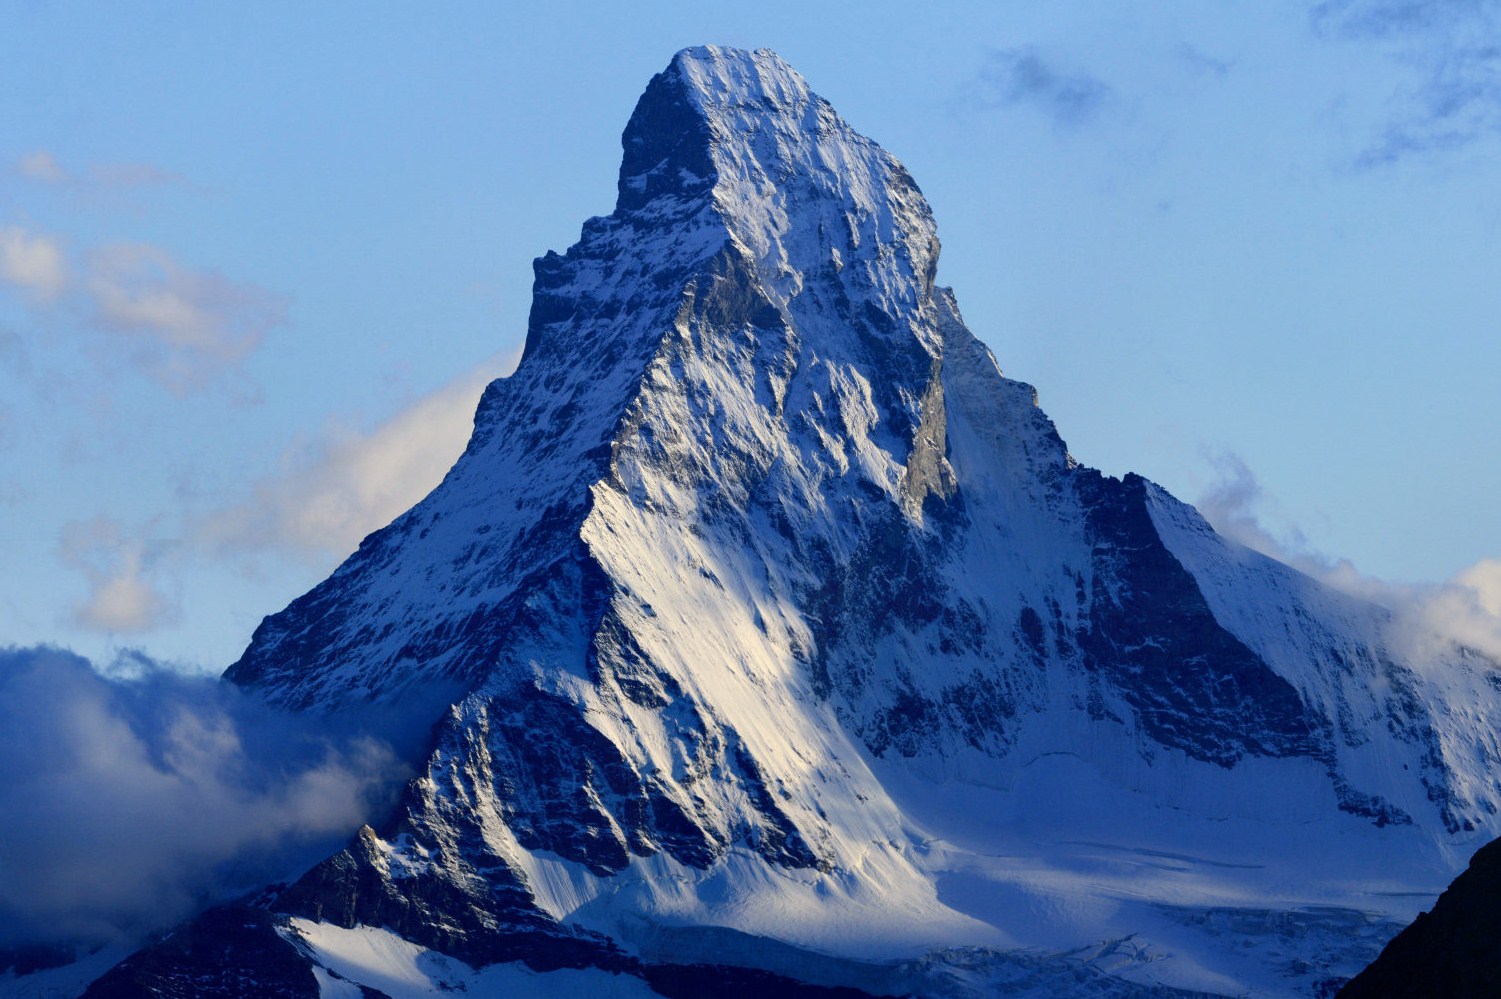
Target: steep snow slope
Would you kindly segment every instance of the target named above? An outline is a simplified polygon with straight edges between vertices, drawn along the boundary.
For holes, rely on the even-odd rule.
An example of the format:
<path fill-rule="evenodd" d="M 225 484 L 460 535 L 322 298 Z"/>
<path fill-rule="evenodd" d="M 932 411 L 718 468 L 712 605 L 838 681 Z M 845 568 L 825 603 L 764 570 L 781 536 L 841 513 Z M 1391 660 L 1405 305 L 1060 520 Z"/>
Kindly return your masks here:
<path fill-rule="evenodd" d="M 506 961 L 634 974 L 658 964 L 727 963 L 870 992 L 1069 994 L 1309 994 L 1356 970 L 1497 822 L 1496 667 L 1462 651 L 1416 670 L 1389 649 L 1381 613 L 1217 537 L 1194 512 L 1138 477 L 1117 481 L 1076 465 L 1028 386 L 1005 378 L 935 278 L 939 243 L 928 206 L 901 164 L 850 127 L 772 52 L 687 49 L 648 86 L 626 130 L 617 210 L 586 223 L 578 245 L 539 260 L 526 354 L 515 374 L 488 387 L 468 451 L 429 498 L 372 537 L 327 581 L 264 623 L 228 678 L 309 712 L 444 696 L 431 753 L 392 822 L 261 901 L 322 976 L 346 945 L 431 951 L 474 968 Z"/>

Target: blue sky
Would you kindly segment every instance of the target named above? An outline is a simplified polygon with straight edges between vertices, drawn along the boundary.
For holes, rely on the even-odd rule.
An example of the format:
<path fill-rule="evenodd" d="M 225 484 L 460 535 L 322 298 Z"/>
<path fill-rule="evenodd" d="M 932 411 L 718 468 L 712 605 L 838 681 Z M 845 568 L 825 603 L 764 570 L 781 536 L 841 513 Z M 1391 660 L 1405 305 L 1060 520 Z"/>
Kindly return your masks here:
<path fill-rule="evenodd" d="M 940 275 L 1009 375 L 1032 382 L 1078 459 L 1116 475 L 1135 470 L 1208 509 L 1228 528 L 1311 563 L 1347 558 L 1360 574 L 1404 582 L 1440 581 L 1500 555 L 1501 419 L 1501 6 L 1491 0 L 1318 3 L 701 4 L 218 4 L 0 3 L 0 432 L 0 644 L 56 642 L 103 660 L 124 646 L 213 671 L 235 658 L 257 622 L 324 576 L 360 538 L 421 496 L 460 450 L 478 388 L 514 363 L 524 332 L 533 257 L 571 245 L 584 218 L 612 209 L 621 130 L 642 88 L 679 47 L 706 42 L 777 49 L 859 129 L 904 160 L 934 205 L 944 246 Z"/>

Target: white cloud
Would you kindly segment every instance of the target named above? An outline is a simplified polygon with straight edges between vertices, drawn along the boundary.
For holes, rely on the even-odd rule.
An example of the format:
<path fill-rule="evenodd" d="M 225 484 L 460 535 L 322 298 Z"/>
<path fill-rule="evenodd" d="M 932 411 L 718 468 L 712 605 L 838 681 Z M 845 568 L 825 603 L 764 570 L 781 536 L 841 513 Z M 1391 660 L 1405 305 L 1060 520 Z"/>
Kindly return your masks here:
<path fill-rule="evenodd" d="M 462 452 L 471 433 L 473 416 L 485 384 L 514 369 L 518 356 L 494 356 L 364 433 L 344 423 L 331 424 L 316 440 L 298 445 L 283 455 L 281 474 L 260 480 L 248 499 L 200 520 L 198 535 L 212 546 L 223 549 L 279 549 L 320 560 L 350 554 L 364 536 L 381 527 L 422 499 L 441 479 Z"/>
<path fill-rule="evenodd" d="M 184 268 L 162 250 L 143 244 L 120 244 L 97 251 L 91 261 L 86 290 L 94 324 L 104 330 L 134 338 L 131 354 L 165 385 L 179 391 L 198 387 L 212 375 L 238 363 L 259 345 L 268 331 L 285 320 L 286 304 L 281 298 L 252 285 L 233 282 L 213 271 Z"/>
<path fill-rule="evenodd" d="M 34 233 L 17 226 L 0 226 L 0 281 L 20 288 L 35 298 L 44 301 L 54 300 L 61 294 L 67 283 L 67 270 L 64 252 L 56 239 L 47 235 Z"/>
<path fill-rule="evenodd" d="M 176 605 L 155 587 L 151 578 L 163 546 L 128 536 L 121 522 L 99 515 L 91 520 L 68 522 L 62 529 L 59 548 L 63 561 L 83 573 L 88 580 L 90 591 L 88 597 L 73 609 L 73 622 L 85 628 L 111 634 L 134 634 L 149 631 L 174 619 L 178 613 Z"/>
<path fill-rule="evenodd" d="M 1457 585 L 1469 588 L 1482 609 L 1497 618 L 1501 618 L 1501 559 L 1485 559 L 1457 574 L 1452 581 Z"/>
<path fill-rule="evenodd" d="M 1269 502 L 1252 472 L 1237 455 L 1222 455 L 1217 461 L 1222 477 L 1197 503 L 1199 510 L 1220 534 L 1285 563 L 1335 589 L 1385 607 L 1393 614 L 1386 635 L 1394 650 L 1416 667 L 1452 652 L 1455 644 L 1474 649 L 1501 664 L 1501 559 L 1482 559 L 1443 583 L 1394 583 L 1360 573 L 1349 560 L 1329 558 L 1312 550 L 1304 536 L 1294 528 L 1281 538 L 1263 526 L 1259 510 Z"/>

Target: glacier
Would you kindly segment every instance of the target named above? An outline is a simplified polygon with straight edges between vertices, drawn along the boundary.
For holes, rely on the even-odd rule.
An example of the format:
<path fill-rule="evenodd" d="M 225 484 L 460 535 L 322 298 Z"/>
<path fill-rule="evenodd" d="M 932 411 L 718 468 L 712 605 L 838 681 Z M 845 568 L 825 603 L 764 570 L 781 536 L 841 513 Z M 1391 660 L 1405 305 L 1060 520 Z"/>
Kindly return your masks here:
<path fill-rule="evenodd" d="M 257 988 L 264 995 L 438 995 L 450 988 L 613 988 L 619 993 L 985 996 L 1332 995 L 1501 828 L 1501 665 L 1454 642 L 1424 662 L 1405 661 L 1388 613 L 1217 535 L 1195 510 L 1141 477 L 1110 478 L 1075 461 L 1029 385 L 1007 378 L 937 279 L 939 243 L 931 209 L 901 163 L 852 128 L 776 54 L 707 46 L 683 51 L 648 86 L 626 128 L 616 210 L 586 222 L 574 247 L 538 259 L 525 353 L 516 372 L 485 390 L 467 451 L 430 496 L 365 541 L 327 580 L 264 622 L 225 678 L 299 712 L 334 713 L 370 704 L 428 705 L 434 731 L 395 815 L 312 869 L 123 962 L 88 995 L 231 994 L 226 944 L 280 956 Z"/>

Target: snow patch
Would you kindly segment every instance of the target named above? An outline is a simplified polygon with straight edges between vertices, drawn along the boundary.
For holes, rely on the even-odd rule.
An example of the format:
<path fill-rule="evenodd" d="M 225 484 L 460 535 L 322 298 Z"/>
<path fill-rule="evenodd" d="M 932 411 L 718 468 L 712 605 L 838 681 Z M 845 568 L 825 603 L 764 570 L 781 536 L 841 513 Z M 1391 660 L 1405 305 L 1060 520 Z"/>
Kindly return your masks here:
<path fill-rule="evenodd" d="M 393 999 L 445 999 L 455 993 L 516 999 L 553 999 L 558 996 L 585 995 L 602 999 L 639 999 L 658 995 L 639 979 L 592 969 L 563 969 L 540 973 L 517 962 L 475 969 L 460 961 L 412 943 L 386 929 L 363 926 L 348 928 L 295 917 L 281 934 L 313 958 L 321 999 L 359 999 L 361 986 L 381 991 Z"/>

